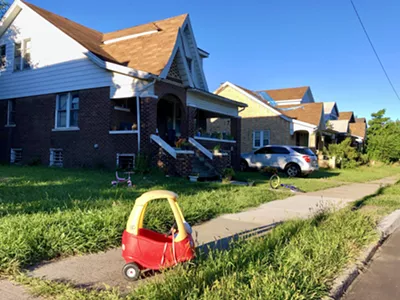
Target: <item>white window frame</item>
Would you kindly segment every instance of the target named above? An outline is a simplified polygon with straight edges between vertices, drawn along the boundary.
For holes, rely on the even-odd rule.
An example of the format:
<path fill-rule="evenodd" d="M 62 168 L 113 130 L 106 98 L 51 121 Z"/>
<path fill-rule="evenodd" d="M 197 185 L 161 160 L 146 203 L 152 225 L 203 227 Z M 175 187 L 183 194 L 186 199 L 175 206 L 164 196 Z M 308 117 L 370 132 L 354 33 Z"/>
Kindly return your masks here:
<path fill-rule="evenodd" d="M 270 145 L 270 130 L 255 130 L 254 132 L 253 130 L 253 134 L 252 143 L 253 149 L 257 149 L 265 146 Z M 260 145 L 258 146 L 256 146 L 256 141 L 255 137 L 256 133 L 260 133 Z M 268 135 L 267 140 L 268 138 L 268 143 L 264 144 L 265 135 Z"/>
<path fill-rule="evenodd" d="M 133 153 L 117 153 L 116 162 L 116 167 L 119 168 L 120 168 L 120 157 L 132 157 L 133 161 L 133 166 L 132 166 L 134 170 L 136 163 L 136 155 Z"/>
<path fill-rule="evenodd" d="M 79 93 L 77 92 L 70 92 L 66 93 L 58 94 L 56 98 L 55 115 L 55 122 L 53 131 L 75 131 L 79 130 L 79 126 L 71 126 L 70 121 L 71 106 L 72 96 L 74 93 Z M 58 118 L 59 104 L 59 100 L 62 95 L 67 95 L 66 112 L 66 126 L 64 127 L 58 127 Z M 79 119 L 80 103 L 79 94 L 78 94 L 79 104 L 79 108 L 77 109 L 78 113 L 78 125 L 79 123 Z"/>
<path fill-rule="evenodd" d="M 7 114 L 6 127 L 14 127 L 16 126 L 15 117 L 14 115 L 14 121 L 12 124 L 10 121 L 12 112 L 14 111 L 15 114 L 15 109 L 16 101 L 13 99 L 7 101 Z M 14 106 L 14 110 L 10 109 L 13 107 L 11 106 Z M 12 103 L 14 104 L 11 104 Z"/>
<path fill-rule="evenodd" d="M 50 167 L 54 166 L 55 167 L 63 167 L 63 149 L 51 148 L 50 147 L 50 152 L 49 165 Z M 61 152 L 61 162 L 56 162 L 55 160 L 55 156 L 56 152 Z"/>
<path fill-rule="evenodd" d="M 11 148 L 10 153 L 10 164 L 14 164 L 18 163 L 22 161 L 22 148 Z M 17 154 L 18 151 L 20 154 L 20 161 L 16 162 Z"/>
<path fill-rule="evenodd" d="M 32 69 L 31 60 L 31 58 L 30 57 L 29 63 L 29 67 L 27 68 L 24 67 L 25 65 L 27 50 L 28 49 L 27 46 L 28 42 L 30 43 L 29 52 L 31 55 L 32 43 L 32 42 L 30 38 L 27 38 L 22 40 L 16 41 L 15 40 L 14 45 L 13 64 L 13 72 L 18 72 Z M 18 69 L 17 70 L 15 64 L 16 56 L 15 58 L 16 45 L 19 44 L 21 45 L 21 56 L 19 57 L 20 61 L 20 64 Z"/>
<path fill-rule="evenodd" d="M 7 65 L 7 45 L 5 44 L 1 44 L 0 47 L 0 49 L 4 47 L 4 55 L 3 57 L 0 53 L 0 71 L 5 70 Z"/>

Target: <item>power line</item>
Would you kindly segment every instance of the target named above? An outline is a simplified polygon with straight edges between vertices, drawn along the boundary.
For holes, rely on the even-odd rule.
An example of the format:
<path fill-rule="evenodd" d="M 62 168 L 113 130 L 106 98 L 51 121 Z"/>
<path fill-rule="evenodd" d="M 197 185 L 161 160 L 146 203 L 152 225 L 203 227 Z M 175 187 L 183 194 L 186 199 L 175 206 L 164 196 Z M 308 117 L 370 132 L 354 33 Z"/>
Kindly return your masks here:
<path fill-rule="evenodd" d="M 365 27 L 357 10 L 354 3 L 353 4 L 353 0 L 350 0 L 350 1 L 357 16 L 359 21 L 368 40 L 371 46 L 372 50 L 373 50 L 378 61 L 385 75 L 395 94 L 398 100 L 400 101 L 400 99 L 399 95 L 396 90 L 382 62 L 373 44 Z"/>

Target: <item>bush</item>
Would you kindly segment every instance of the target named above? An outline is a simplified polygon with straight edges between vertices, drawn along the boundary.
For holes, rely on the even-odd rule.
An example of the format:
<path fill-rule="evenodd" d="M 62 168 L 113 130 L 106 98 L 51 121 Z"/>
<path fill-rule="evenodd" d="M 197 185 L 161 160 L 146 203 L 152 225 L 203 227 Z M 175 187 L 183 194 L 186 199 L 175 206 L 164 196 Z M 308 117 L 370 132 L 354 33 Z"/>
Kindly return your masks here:
<path fill-rule="evenodd" d="M 151 171 L 150 162 L 149 156 L 142 153 L 139 153 L 136 159 L 135 166 L 135 172 L 139 174 L 146 174 L 150 172 Z"/>
<path fill-rule="evenodd" d="M 230 181 L 235 175 L 235 170 L 234 172 L 233 168 L 227 168 L 223 170 L 223 175 L 224 179 Z"/>
<path fill-rule="evenodd" d="M 372 118 L 369 122 L 367 145 L 367 152 L 371 159 L 381 161 L 385 163 L 391 163 L 395 162 L 400 161 L 400 121 L 393 121 L 389 118 L 385 117 L 384 118 L 385 110 L 381 110 L 376 113 L 371 114 Z"/>
<path fill-rule="evenodd" d="M 352 141 L 351 138 L 347 138 L 339 144 L 330 144 L 325 151 L 330 158 L 336 157 L 336 164 L 342 168 L 354 168 L 363 164 L 366 158 L 359 153 L 355 148 L 351 146 Z"/>

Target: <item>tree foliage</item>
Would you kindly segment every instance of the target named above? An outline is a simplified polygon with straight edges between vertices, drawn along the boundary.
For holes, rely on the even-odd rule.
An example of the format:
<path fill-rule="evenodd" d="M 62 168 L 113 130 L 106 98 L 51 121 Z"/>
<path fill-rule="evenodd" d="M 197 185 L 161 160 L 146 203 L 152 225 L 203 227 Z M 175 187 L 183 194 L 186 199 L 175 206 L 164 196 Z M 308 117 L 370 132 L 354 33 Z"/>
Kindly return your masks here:
<path fill-rule="evenodd" d="M 371 114 L 372 118 L 368 123 L 369 127 L 367 133 L 367 152 L 370 158 L 376 160 L 381 161 L 387 163 L 396 162 L 400 160 L 400 120 L 393 121 L 389 118 L 384 116 L 386 111 L 383 109 L 375 113 Z"/>
<path fill-rule="evenodd" d="M 347 138 L 338 144 L 330 144 L 326 150 L 329 157 L 336 157 L 336 161 L 337 165 L 341 168 L 353 168 L 362 164 L 365 163 L 365 158 L 356 148 L 352 146 L 352 142 L 351 138 Z"/>

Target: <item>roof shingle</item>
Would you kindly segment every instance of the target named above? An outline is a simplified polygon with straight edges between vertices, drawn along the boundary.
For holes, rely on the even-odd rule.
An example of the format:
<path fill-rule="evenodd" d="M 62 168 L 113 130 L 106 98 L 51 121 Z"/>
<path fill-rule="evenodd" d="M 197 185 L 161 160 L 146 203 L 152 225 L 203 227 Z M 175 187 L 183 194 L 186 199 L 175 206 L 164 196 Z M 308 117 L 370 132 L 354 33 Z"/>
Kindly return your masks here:
<path fill-rule="evenodd" d="M 159 21 L 149 23 L 105 34 L 89 28 L 53 13 L 38 7 L 25 1 L 21 1 L 37 13 L 90 51 L 104 60 L 130 67 L 139 70 L 159 75 L 167 64 L 174 48 L 176 41 L 179 29 L 183 24 L 188 16 L 187 14 Z M 158 30 L 158 32 L 105 45 L 104 41 L 121 37 L 151 31 Z"/>
<path fill-rule="evenodd" d="M 363 122 L 359 122 L 357 123 L 350 123 L 349 126 L 349 130 L 352 135 L 360 137 L 364 139 L 366 135 L 366 124 L 362 123 Z"/>
<path fill-rule="evenodd" d="M 350 121 L 353 117 L 354 119 L 353 112 L 349 111 L 351 112 L 340 112 L 339 115 L 338 120 L 345 120 Z"/>
<path fill-rule="evenodd" d="M 323 115 L 323 103 L 304 103 L 306 104 L 290 105 L 284 106 L 284 108 L 278 109 L 283 113 L 290 117 L 298 120 L 304 122 L 318 126 L 320 125 L 321 119 Z"/>
<path fill-rule="evenodd" d="M 269 90 L 265 90 L 270 96 L 274 101 L 293 100 L 298 99 L 302 99 L 309 88 L 307 85 L 303 87 L 288 88 Z"/>

